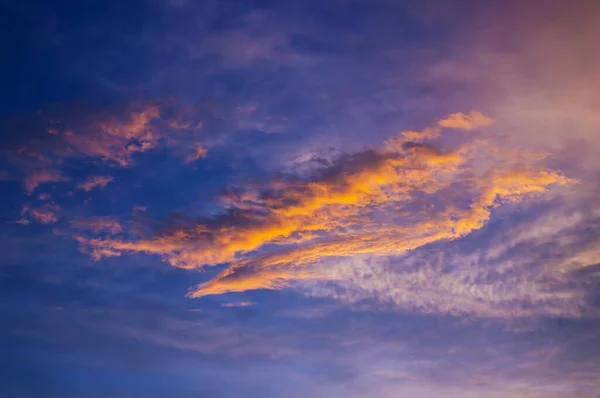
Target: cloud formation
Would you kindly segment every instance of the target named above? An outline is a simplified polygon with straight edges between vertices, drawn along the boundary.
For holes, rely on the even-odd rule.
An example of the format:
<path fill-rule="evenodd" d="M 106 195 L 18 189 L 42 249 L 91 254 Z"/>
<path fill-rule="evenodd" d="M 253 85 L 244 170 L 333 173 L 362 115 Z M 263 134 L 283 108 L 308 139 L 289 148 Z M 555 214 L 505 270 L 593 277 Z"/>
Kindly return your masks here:
<path fill-rule="evenodd" d="M 491 211 L 498 203 L 518 201 L 531 194 L 545 192 L 550 185 L 571 183 L 568 179 L 554 173 L 543 171 L 541 172 L 512 172 L 504 175 L 494 176 L 485 184 L 481 193 L 467 209 L 445 209 L 401 226 L 380 224 L 379 231 L 376 224 L 369 225 L 371 220 L 365 221 L 361 220 L 362 224 L 347 226 L 351 228 L 361 228 L 361 230 L 308 244 L 286 252 L 268 255 L 236 263 L 211 281 L 201 285 L 192 295 L 194 297 L 263 288 L 280 288 L 290 280 L 307 279 L 318 279 L 328 276 L 308 271 L 305 267 L 327 257 L 349 257 L 357 255 L 391 256 L 400 254 L 434 242 L 459 238 L 483 227 L 490 217 Z M 333 274 L 332 278 L 336 279 L 340 276 Z"/>
<path fill-rule="evenodd" d="M 473 170 L 473 162 L 487 149 L 472 131 L 461 144 L 448 148 L 436 142 L 444 128 L 471 130 L 491 124 L 491 119 L 478 112 L 468 114 L 453 114 L 437 122 L 435 126 L 419 132 L 407 131 L 389 139 L 380 148 L 342 156 L 329 166 L 321 168 L 307 178 L 281 177 L 263 186 L 234 187 L 219 198 L 224 210 L 217 218 L 200 220 L 191 225 L 175 228 L 171 233 L 135 240 L 113 237 L 77 237 L 96 259 L 136 252 L 159 255 L 172 266 L 190 269 L 226 263 L 231 265 L 211 280 L 200 285 L 190 296 L 195 297 L 256 289 L 278 289 L 292 281 L 316 279 L 338 279 L 344 275 L 314 266 L 329 259 L 366 255 L 385 257 L 399 255 L 438 241 L 448 241 L 463 237 L 483 227 L 489 221 L 493 209 L 504 203 L 515 203 L 546 192 L 554 185 L 568 185 L 575 182 L 556 172 L 531 164 L 515 164 L 512 154 L 503 155 L 502 150 L 494 150 L 494 162 L 485 170 Z"/>

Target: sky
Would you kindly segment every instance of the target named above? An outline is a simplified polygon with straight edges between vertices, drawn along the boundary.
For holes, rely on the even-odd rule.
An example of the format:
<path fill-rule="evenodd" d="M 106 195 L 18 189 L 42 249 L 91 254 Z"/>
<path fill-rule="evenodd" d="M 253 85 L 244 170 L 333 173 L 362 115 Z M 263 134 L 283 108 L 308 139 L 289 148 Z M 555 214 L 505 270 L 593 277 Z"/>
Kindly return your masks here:
<path fill-rule="evenodd" d="M 0 197 L 0 397 L 296 398 L 312 397 L 533 398 L 597 398 L 600 394 L 600 195 L 600 2 L 581 0 L 480 1 L 470 0 L 181 0 L 77 1 L 5 0 L 0 6 Z"/>

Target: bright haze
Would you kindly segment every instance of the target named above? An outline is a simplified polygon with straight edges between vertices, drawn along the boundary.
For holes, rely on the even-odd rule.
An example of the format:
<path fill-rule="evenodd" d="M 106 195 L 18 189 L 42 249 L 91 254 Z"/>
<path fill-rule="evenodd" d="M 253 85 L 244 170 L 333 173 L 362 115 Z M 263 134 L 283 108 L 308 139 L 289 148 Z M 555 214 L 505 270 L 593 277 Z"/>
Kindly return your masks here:
<path fill-rule="evenodd" d="M 0 7 L 0 267 L 0 396 L 8 398 L 165 398 L 399 398 L 598 398 L 600 388 L 600 2 L 580 0 L 477 1 L 473 0 L 131 0 L 77 1 L 5 0 Z"/>

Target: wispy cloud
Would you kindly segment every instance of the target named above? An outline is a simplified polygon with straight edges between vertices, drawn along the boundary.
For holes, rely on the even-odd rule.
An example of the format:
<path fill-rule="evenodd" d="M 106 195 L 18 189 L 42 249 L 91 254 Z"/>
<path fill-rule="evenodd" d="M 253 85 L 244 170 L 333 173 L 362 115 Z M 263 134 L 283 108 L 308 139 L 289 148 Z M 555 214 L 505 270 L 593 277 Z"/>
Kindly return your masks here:
<path fill-rule="evenodd" d="M 221 303 L 221 307 L 231 308 L 232 307 L 247 307 L 255 305 L 256 303 L 249 301 L 241 301 L 239 302 L 230 302 L 222 304 Z"/>
<path fill-rule="evenodd" d="M 28 205 L 24 205 L 21 211 L 21 217 L 28 216 L 32 218 L 41 223 L 46 224 L 56 223 L 59 218 L 59 213 L 62 209 L 56 203 L 50 202 L 51 203 L 46 203 L 40 206 L 36 206 L 32 207 Z"/>
<path fill-rule="evenodd" d="M 74 228 L 89 231 L 93 233 L 103 233 L 107 232 L 114 235 L 122 232 L 122 227 L 119 221 L 113 218 L 96 216 L 95 217 L 79 218 L 74 219 L 71 224 Z"/>
<path fill-rule="evenodd" d="M 89 192 L 96 188 L 102 189 L 112 181 L 115 179 L 111 176 L 104 176 L 98 175 L 96 176 L 91 176 L 85 181 L 79 184 L 78 184 L 77 188 Z"/>
<path fill-rule="evenodd" d="M 27 175 L 23 181 L 23 185 L 27 193 L 31 193 L 39 186 L 46 183 L 59 182 L 67 180 L 61 173 L 59 170 L 36 170 Z"/>

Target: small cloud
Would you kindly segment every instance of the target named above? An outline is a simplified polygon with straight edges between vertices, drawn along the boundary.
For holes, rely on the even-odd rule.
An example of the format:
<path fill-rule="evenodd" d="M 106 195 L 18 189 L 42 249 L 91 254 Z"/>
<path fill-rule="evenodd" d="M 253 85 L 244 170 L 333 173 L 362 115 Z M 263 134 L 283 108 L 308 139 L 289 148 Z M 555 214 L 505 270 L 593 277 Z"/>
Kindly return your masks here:
<path fill-rule="evenodd" d="M 245 301 L 241 301 L 239 302 L 235 302 L 225 303 L 221 304 L 221 307 L 225 307 L 229 308 L 234 307 L 247 307 L 252 306 L 256 304 L 255 302 Z"/>
<path fill-rule="evenodd" d="M 451 128 L 468 130 L 472 130 L 476 128 L 483 127 L 487 126 L 493 123 L 493 119 L 490 118 L 477 111 L 471 111 L 468 115 L 463 113 L 455 113 L 448 116 L 444 119 L 438 121 L 438 125 L 445 128 Z"/>
<path fill-rule="evenodd" d="M 114 180 L 114 177 L 108 176 L 96 175 L 98 176 L 91 176 L 85 181 L 79 184 L 76 188 L 89 192 L 98 187 L 98 188 L 102 189 L 109 183 Z"/>
<path fill-rule="evenodd" d="M 58 214 L 61 209 L 57 204 L 53 203 L 48 203 L 38 207 L 32 208 L 26 205 L 22 207 L 21 214 L 23 216 L 27 215 L 30 217 L 41 223 L 46 224 L 54 223 L 58 221 Z M 22 219 L 17 222 L 24 225 L 26 225 L 30 222 L 25 219 Z"/>
<path fill-rule="evenodd" d="M 197 145 L 193 153 L 186 157 L 186 163 L 191 163 L 201 158 L 204 158 L 208 152 L 206 148 L 205 148 L 201 145 Z"/>
<path fill-rule="evenodd" d="M 75 228 L 83 230 L 88 230 L 95 233 L 100 233 L 107 232 L 112 234 L 116 234 L 122 232 L 122 227 L 120 223 L 116 220 L 108 217 L 92 217 L 88 218 L 82 218 L 76 219 L 70 224 Z"/>

